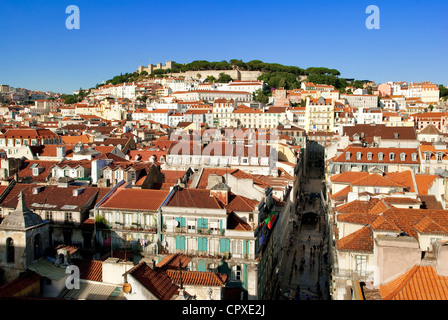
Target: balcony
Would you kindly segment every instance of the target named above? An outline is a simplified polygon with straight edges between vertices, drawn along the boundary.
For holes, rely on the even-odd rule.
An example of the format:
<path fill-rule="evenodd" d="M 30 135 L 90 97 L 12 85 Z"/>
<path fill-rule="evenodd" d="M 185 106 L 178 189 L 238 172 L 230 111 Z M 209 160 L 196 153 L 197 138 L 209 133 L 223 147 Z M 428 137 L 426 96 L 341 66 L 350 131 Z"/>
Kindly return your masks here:
<path fill-rule="evenodd" d="M 142 232 L 155 233 L 158 231 L 157 230 L 156 226 L 150 226 L 142 225 L 134 223 L 131 225 L 126 225 L 120 222 L 115 222 L 113 225 L 112 229 L 116 230 L 117 231 L 129 231 Z"/>

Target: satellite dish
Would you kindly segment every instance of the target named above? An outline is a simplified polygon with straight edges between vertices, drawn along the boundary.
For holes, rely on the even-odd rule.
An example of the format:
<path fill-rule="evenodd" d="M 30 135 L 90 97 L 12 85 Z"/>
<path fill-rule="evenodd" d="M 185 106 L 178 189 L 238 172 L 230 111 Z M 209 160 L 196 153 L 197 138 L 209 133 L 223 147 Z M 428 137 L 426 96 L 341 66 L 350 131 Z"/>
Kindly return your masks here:
<path fill-rule="evenodd" d="M 125 283 L 123 286 L 123 292 L 126 293 L 130 293 L 132 288 L 131 289 L 131 285 L 129 283 Z"/>

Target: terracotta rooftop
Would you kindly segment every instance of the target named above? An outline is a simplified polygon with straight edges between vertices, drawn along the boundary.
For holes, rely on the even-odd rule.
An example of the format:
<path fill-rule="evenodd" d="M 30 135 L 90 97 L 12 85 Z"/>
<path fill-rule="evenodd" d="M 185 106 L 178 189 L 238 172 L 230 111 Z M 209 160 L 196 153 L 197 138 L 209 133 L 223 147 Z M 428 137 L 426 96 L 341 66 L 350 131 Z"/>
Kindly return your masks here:
<path fill-rule="evenodd" d="M 188 257 L 184 255 L 178 254 L 172 254 L 164 257 L 156 265 L 157 268 L 160 268 L 164 270 L 171 269 L 176 269 L 176 271 L 179 267 L 179 260 L 181 263 L 181 267 L 182 269 L 186 267 L 191 260 L 191 257 Z"/>
<path fill-rule="evenodd" d="M 33 285 L 41 280 L 41 276 L 34 272 L 29 272 L 25 274 L 20 276 L 14 280 L 0 287 L 0 298 L 15 297 L 22 297 L 26 296 L 27 288 Z M 26 294 L 22 294 L 22 290 L 24 293 Z"/>
<path fill-rule="evenodd" d="M 343 238 L 337 241 L 337 250 L 348 251 L 364 252 L 373 253 L 373 235 L 372 231 L 370 227 L 364 227 L 359 230 L 354 232 Z"/>
<path fill-rule="evenodd" d="M 115 192 L 110 198 L 100 205 L 100 208 L 109 208 L 129 210 L 150 211 L 157 211 L 169 194 L 169 190 L 136 189 L 120 189 Z"/>
<path fill-rule="evenodd" d="M 381 137 L 383 139 L 407 139 L 416 140 L 416 133 L 414 127 L 399 127 L 387 126 L 384 124 L 378 124 L 374 125 L 368 124 L 356 124 L 353 126 L 348 126 L 344 127 L 343 132 L 344 135 L 349 136 L 352 141 L 354 135 L 357 134 L 364 137 L 365 140 L 370 143 L 373 142 L 373 136 Z M 397 132 L 398 136 L 395 136 Z"/>
<path fill-rule="evenodd" d="M 210 194 L 210 190 L 196 189 L 189 189 L 180 189 L 176 191 L 167 204 L 168 207 L 194 207 L 198 208 L 219 209 L 223 209 L 223 207 L 219 201 L 215 197 Z"/>
<path fill-rule="evenodd" d="M 178 286 L 173 284 L 169 276 L 163 271 L 158 271 L 151 269 L 145 262 L 141 262 L 135 266 L 125 273 L 125 275 L 131 275 L 139 282 L 156 297 L 160 300 L 171 300 L 174 296 L 178 294 L 179 290 Z"/>
<path fill-rule="evenodd" d="M 182 271 L 182 283 L 185 285 L 210 286 L 219 286 L 224 287 L 227 279 L 227 275 L 218 273 L 211 272 L 191 271 Z M 166 272 L 174 284 L 180 285 L 180 272 L 177 270 L 167 270 Z"/>
<path fill-rule="evenodd" d="M 433 266 L 419 266 L 415 265 L 411 270 L 391 281 L 379 287 L 379 291 L 383 300 L 448 300 L 448 277 L 438 276 Z"/>
<path fill-rule="evenodd" d="M 82 279 L 100 282 L 102 282 L 102 261 L 93 260 L 79 259 L 72 259 L 72 263 L 77 266 L 79 267 L 80 273 L 80 278 Z"/>
<path fill-rule="evenodd" d="M 436 175 L 435 175 L 416 174 L 415 177 L 416 182 L 419 194 L 424 195 L 428 195 L 428 191 L 430 187 L 431 187 L 438 176 Z"/>
<path fill-rule="evenodd" d="M 24 194 L 27 206 L 31 209 L 36 210 L 40 210 L 44 209 L 49 210 L 76 211 L 80 211 L 92 206 L 93 206 L 93 202 L 98 192 L 98 189 L 94 187 L 88 187 L 70 186 L 66 188 L 50 185 L 41 186 L 33 184 L 21 184 L 17 183 L 10 191 L 1 203 L 1 207 L 10 208 L 16 208 L 18 199 L 17 196 L 22 190 Z M 83 190 L 78 196 L 74 195 L 73 192 L 78 189 Z M 36 194 L 32 193 L 34 188 L 38 188 L 40 191 Z"/>

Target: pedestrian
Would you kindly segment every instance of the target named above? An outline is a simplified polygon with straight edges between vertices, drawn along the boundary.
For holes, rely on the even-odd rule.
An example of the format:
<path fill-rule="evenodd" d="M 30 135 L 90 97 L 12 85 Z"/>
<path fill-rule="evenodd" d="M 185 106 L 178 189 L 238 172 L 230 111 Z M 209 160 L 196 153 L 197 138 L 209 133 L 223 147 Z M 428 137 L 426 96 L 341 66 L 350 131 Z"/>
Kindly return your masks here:
<path fill-rule="evenodd" d="M 303 244 L 303 251 L 305 251 L 305 244 Z"/>

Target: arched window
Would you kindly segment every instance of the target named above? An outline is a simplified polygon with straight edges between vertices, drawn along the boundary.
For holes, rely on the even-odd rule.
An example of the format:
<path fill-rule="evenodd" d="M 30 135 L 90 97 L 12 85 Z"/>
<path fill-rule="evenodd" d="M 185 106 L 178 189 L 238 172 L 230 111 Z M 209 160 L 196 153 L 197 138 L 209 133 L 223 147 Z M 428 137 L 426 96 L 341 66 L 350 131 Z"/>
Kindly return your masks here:
<path fill-rule="evenodd" d="M 14 263 L 15 253 L 14 242 L 12 238 L 8 238 L 6 241 L 6 259 L 7 263 Z"/>
<path fill-rule="evenodd" d="M 400 156 L 401 161 L 405 161 L 406 157 L 406 154 L 405 153 L 401 153 Z"/>
<path fill-rule="evenodd" d="M 371 152 L 370 151 L 367 155 L 367 160 L 372 160 L 373 156 L 373 153 Z"/>
<path fill-rule="evenodd" d="M 42 257 L 42 236 L 39 234 L 37 234 L 34 238 L 34 244 L 33 242 L 34 248 L 34 259 L 36 260 Z"/>
<path fill-rule="evenodd" d="M 356 154 L 357 160 L 361 160 L 362 154 L 361 152 L 357 152 L 357 156 Z"/>
<path fill-rule="evenodd" d="M 381 152 L 379 153 L 378 154 L 378 160 L 380 161 L 384 160 L 383 159 L 384 154 Z"/>

